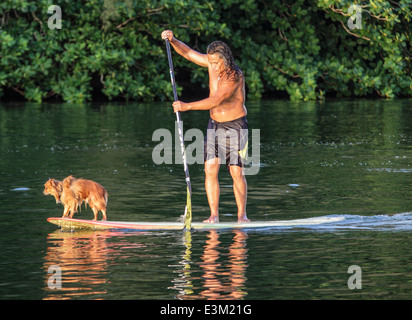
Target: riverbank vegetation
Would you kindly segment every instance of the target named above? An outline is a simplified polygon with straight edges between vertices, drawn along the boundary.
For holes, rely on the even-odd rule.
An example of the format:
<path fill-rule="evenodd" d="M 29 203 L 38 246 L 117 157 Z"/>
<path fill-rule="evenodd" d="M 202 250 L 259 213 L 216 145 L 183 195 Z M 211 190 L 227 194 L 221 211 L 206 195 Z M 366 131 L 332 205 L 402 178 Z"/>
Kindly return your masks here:
<path fill-rule="evenodd" d="M 286 96 L 293 100 L 318 100 L 326 96 L 353 97 L 377 96 L 389 99 L 412 96 L 412 38 L 412 12 L 410 0 L 393 1 L 283 0 L 277 1 L 255 0 L 198 1 L 190 0 L 92 0 L 88 1 L 70 0 L 55 2 L 48 0 L 3 0 L 0 4 L 0 99 L 5 100 L 21 97 L 29 101 L 54 101 L 81 102 L 99 99 L 156 100 L 171 99 L 171 89 L 164 43 L 159 36 L 163 29 L 172 29 L 178 38 L 197 50 L 205 52 L 207 44 L 216 39 L 226 41 L 232 49 L 237 62 L 245 74 L 249 98 Z M 180 93 L 207 92 L 207 72 L 174 54 L 175 70 Z M 61 11 L 61 22 L 58 11 L 52 4 L 58 4 Z"/>

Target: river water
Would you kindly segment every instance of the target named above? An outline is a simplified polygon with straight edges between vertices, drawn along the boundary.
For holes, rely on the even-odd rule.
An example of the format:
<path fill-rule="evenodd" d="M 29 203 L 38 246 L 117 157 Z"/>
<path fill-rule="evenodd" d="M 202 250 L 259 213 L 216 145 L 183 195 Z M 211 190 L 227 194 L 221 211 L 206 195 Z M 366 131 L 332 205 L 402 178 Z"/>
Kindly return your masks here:
<path fill-rule="evenodd" d="M 341 218 L 339 222 L 308 227 L 282 227 L 262 230 L 182 231 L 157 231 L 147 232 L 115 231 L 67 232 L 45 221 L 50 216 L 61 216 L 64 208 L 50 196 L 42 195 L 43 185 L 50 176 L 60 180 L 69 175 L 95 180 L 109 191 L 108 220 L 175 222 L 184 211 L 186 189 L 182 164 L 155 164 L 152 158 L 153 150 L 161 142 L 152 140 L 153 133 L 160 128 L 170 130 L 174 137 L 175 118 L 168 103 L 118 103 L 85 105 L 0 103 L 0 238 L 2 258 L 0 262 L 0 299 L 111 299 L 249 299 L 253 300 L 294 299 L 412 299 L 412 178 L 412 100 L 331 100 L 323 103 L 279 101 L 249 102 L 249 128 L 260 130 L 260 139 L 249 142 L 260 150 L 257 174 L 248 175 L 248 217 L 253 220 L 282 220 L 329 216 Z M 202 164 L 190 164 L 193 193 L 193 220 L 200 221 L 209 216 Z M 221 221 L 236 221 L 236 212 L 231 179 L 223 166 L 220 173 L 221 193 Z M 205 129 L 208 118 L 207 112 L 183 113 L 184 129 Z M 77 219 L 92 219 L 92 210 L 83 208 Z M 358 271 L 347 272 L 351 267 Z"/>

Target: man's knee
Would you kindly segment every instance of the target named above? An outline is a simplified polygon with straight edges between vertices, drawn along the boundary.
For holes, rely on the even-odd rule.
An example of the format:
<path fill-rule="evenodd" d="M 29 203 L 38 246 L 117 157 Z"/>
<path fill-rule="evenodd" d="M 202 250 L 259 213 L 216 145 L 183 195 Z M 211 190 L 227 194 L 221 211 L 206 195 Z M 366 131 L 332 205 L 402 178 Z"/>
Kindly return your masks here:
<path fill-rule="evenodd" d="M 229 168 L 230 173 L 233 179 L 245 179 L 243 168 L 239 166 L 233 165 L 232 164 Z"/>
<path fill-rule="evenodd" d="M 213 176 L 218 175 L 220 165 L 218 157 L 214 159 L 211 159 L 205 162 L 205 174 L 208 176 Z"/>

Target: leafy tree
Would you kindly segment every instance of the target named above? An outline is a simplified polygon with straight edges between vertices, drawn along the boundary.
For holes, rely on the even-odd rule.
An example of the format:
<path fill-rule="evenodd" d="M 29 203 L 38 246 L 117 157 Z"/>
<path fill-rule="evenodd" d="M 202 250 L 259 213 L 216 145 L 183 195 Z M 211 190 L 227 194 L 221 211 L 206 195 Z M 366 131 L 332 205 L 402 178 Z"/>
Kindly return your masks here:
<path fill-rule="evenodd" d="M 278 1 L 256 0 L 199 1 L 179 0 L 62 0 L 58 3 L 62 11 L 62 29 L 51 29 L 48 22 L 54 17 L 48 10 L 54 0 L 3 0 L 0 4 L 0 98 L 4 91 L 14 90 L 30 101 L 41 101 L 56 97 L 72 102 L 88 101 L 102 95 L 109 100 L 118 98 L 138 100 L 171 99 L 164 44 L 159 35 L 164 28 L 172 29 L 177 37 L 203 53 L 208 43 L 219 38 L 230 45 L 238 63 L 245 73 L 249 97 L 260 98 L 265 94 L 286 92 L 292 100 L 310 100 L 323 99 L 327 93 L 342 96 L 364 96 L 374 94 L 389 98 L 412 95 L 411 58 L 411 0 L 389 1 L 286 0 Z M 194 66 L 175 55 L 177 76 L 190 82 L 184 87 L 193 88 L 207 85 L 207 74 L 204 69 Z M 348 13 L 349 6 L 360 5 L 362 18 L 361 29 L 350 29 L 347 22 L 353 14 Z"/>

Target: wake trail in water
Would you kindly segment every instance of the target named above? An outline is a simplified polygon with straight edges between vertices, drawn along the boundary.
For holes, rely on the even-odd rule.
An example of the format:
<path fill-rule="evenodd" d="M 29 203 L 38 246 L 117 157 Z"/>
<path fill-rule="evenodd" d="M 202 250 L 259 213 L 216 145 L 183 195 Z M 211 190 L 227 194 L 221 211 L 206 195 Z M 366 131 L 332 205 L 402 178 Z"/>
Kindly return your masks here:
<path fill-rule="evenodd" d="M 305 226 L 306 229 L 309 229 L 323 231 L 346 230 L 359 230 L 382 231 L 412 231 L 412 212 L 407 212 L 405 213 L 401 213 L 390 215 L 375 215 L 371 216 L 353 215 L 329 215 L 321 217 L 323 218 L 340 218 L 336 221 L 312 226 Z"/>

